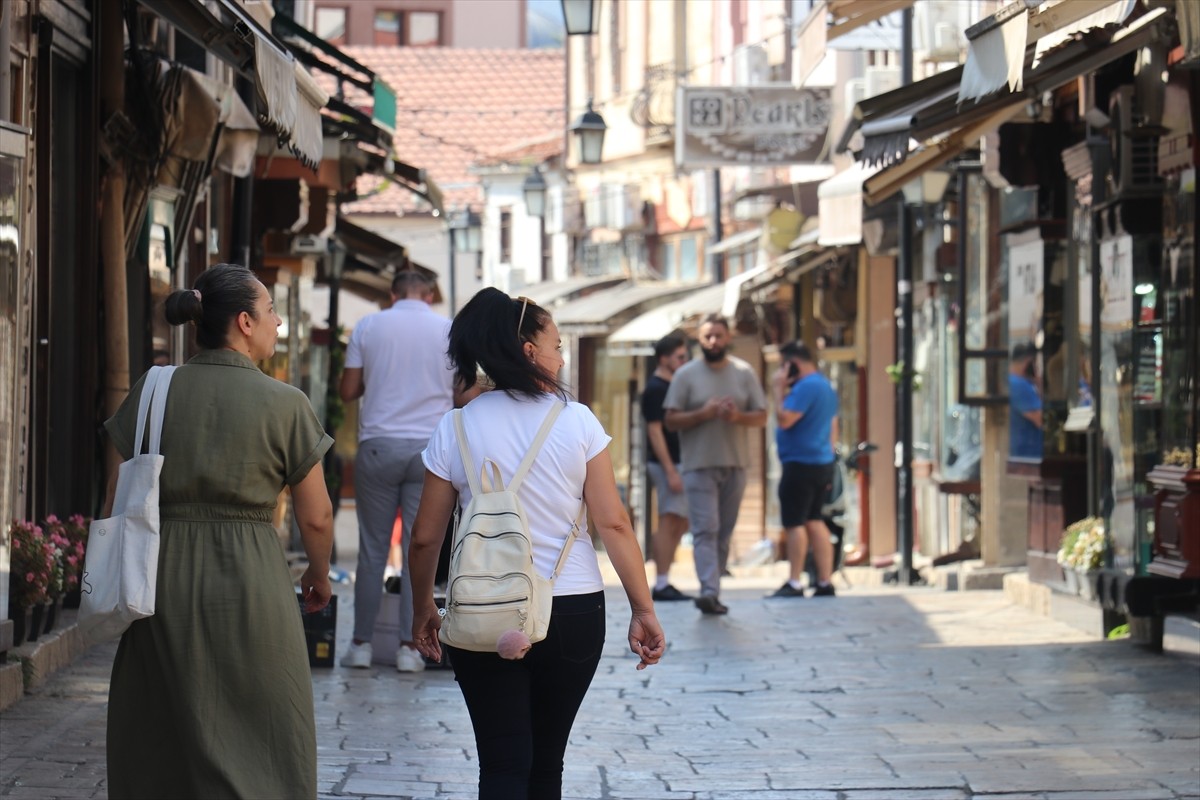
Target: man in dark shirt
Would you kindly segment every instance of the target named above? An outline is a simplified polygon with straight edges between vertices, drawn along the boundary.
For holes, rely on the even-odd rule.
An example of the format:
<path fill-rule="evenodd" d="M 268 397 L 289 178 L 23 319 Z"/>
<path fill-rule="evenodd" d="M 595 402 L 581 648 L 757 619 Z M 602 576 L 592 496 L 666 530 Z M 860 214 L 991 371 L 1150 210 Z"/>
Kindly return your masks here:
<path fill-rule="evenodd" d="M 663 421 L 665 415 L 663 404 L 674 372 L 688 360 L 686 342 L 680 335 L 670 334 L 655 345 L 656 370 L 648 381 L 641 399 L 641 408 L 647 431 L 647 471 L 656 492 L 659 516 L 658 527 L 652 538 L 652 555 L 656 565 L 657 577 L 652 593 L 655 601 L 671 601 L 692 599 L 669 583 L 669 570 L 679 543 L 688 526 L 686 500 L 679 469 L 680 451 L 678 433 L 665 429 Z"/>

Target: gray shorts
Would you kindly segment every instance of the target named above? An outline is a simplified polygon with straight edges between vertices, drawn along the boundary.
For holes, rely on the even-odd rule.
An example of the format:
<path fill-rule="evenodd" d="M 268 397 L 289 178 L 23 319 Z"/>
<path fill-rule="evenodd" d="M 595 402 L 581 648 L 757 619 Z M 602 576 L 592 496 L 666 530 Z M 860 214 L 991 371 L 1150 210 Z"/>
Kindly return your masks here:
<path fill-rule="evenodd" d="M 660 463 L 647 461 L 647 469 L 656 492 L 659 514 L 673 514 L 687 519 L 687 505 L 685 492 L 681 491 L 677 493 L 671 491 L 668 483 L 666 471 Z M 679 472 L 679 466 L 676 464 L 676 471 Z"/>

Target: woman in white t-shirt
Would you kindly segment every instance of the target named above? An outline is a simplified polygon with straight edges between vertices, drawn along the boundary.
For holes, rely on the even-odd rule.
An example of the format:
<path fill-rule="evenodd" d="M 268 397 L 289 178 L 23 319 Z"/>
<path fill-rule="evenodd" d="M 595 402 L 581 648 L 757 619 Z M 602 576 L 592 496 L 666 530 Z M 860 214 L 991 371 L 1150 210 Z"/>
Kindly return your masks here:
<path fill-rule="evenodd" d="M 445 646 L 472 719 L 480 764 L 479 799 L 560 798 L 563 758 L 572 723 L 599 664 L 605 629 L 603 583 L 589 535 L 578 539 L 554 584 L 553 611 L 547 636 L 519 660 Z M 478 293 L 459 313 L 451 326 L 449 355 L 464 390 L 473 388 L 479 368 L 496 387 L 471 401 L 462 413 L 473 456 L 498 461 L 504 475 L 513 475 L 552 404 L 567 398 L 556 376 L 564 365 L 558 329 L 547 310 L 489 287 Z M 570 401 L 555 423 L 519 491 L 533 539 L 535 568 L 548 577 L 583 499 L 633 609 L 627 640 L 642 669 L 660 660 L 666 640 L 653 608 L 641 551 L 618 493 L 607 447 L 610 439 L 588 407 Z M 440 620 L 433 598 L 434 575 L 440 547 L 457 500 L 465 506 L 471 497 L 450 413 L 440 421 L 423 455 L 427 473 L 409 552 L 415 609 L 413 636 L 423 656 L 441 658 Z"/>

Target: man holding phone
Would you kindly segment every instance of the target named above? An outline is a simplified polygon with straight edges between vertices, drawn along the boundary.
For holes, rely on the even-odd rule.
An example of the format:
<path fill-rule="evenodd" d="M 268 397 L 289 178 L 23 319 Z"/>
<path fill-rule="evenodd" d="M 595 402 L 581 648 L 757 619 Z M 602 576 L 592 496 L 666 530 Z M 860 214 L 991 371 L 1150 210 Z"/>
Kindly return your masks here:
<path fill-rule="evenodd" d="M 776 433 L 777 449 L 783 470 L 778 489 L 782 524 L 786 528 L 790 578 L 770 596 L 778 598 L 801 598 L 805 596 L 800 581 L 810 542 L 817 570 L 817 585 L 812 596 L 834 596 L 835 592 L 831 582 L 834 553 L 829 531 L 821 516 L 821 509 L 832 481 L 835 467 L 838 397 L 830 382 L 819 372 L 815 360 L 806 345 L 798 341 L 780 347 L 782 363 L 772 378 L 778 428 Z"/>

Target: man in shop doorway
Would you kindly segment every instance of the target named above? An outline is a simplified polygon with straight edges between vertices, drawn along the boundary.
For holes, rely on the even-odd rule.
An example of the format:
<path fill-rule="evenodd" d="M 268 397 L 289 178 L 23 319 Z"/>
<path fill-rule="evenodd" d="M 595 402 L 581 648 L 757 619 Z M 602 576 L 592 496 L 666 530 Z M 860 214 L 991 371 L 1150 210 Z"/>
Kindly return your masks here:
<path fill-rule="evenodd" d="M 669 583 L 669 572 L 678 546 L 688 524 L 686 498 L 681 474 L 679 434 L 664 428 L 663 421 L 665 415 L 663 404 L 676 371 L 688 361 L 686 340 L 678 334 L 670 334 L 655 344 L 656 369 L 648 381 L 641 398 L 641 412 L 646 424 L 647 438 L 647 471 L 655 492 L 658 514 L 658 526 L 652 537 L 651 550 L 658 575 L 651 594 L 655 601 L 677 601 L 693 599 Z"/>
<path fill-rule="evenodd" d="M 1024 341 L 1015 344 L 1012 349 L 1008 379 L 1010 415 L 1010 458 L 1041 459 L 1043 452 L 1043 408 L 1041 395 L 1037 388 L 1034 364 L 1037 351 L 1032 343 Z"/>
<path fill-rule="evenodd" d="M 732 337 L 727 318 L 715 313 L 704 318 L 699 328 L 699 341 L 703 357 L 677 369 L 664 402 L 666 427 L 680 433 L 682 475 L 693 541 L 693 552 L 702 594 L 694 602 L 702 613 L 712 615 L 727 614 L 729 609 L 719 600 L 721 571 L 728 558 L 730 544 L 746 483 L 745 470 L 749 463 L 746 429 L 766 426 L 765 398 L 758 378 L 748 363 L 727 353 Z"/>
<path fill-rule="evenodd" d="M 379 612 L 390 543 L 398 508 L 402 519 L 402 549 L 400 625 L 401 639 L 411 635 L 413 608 L 408 559 L 410 532 L 417 513 L 425 472 L 421 454 L 441 417 L 455 406 L 454 375 L 446 355 L 450 320 L 435 313 L 430 307 L 434 298 L 434 281 L 420 272 L 402 271 L 392 280 L 392 307 L 366 317 L 355 326 L 348 345 L 340 393 L 346 403 L 362 397 L 359 412 L 359 438 L 354 477 L 359 533 L 359 548 L 355 586 L 355 615 L 353 640 L 340 662 L 343 667 L 369 668 L 372 662 L 372 641 Z M 395 664 L 400 672 L 421 672 L 425 663 L 412 641 L 400 641 Z"/>
<path fill-rule="evenodd" d="M 813 597 L 833 596 L 835 592 L 831 579 L 834 566 L 834 551 L 829 530 L 822 517 L 822 509 L 834 477 L 838 402 L 836 391 L 820 371 L 808 347 L 799 341 L 780 347 L 781 365 L 772 380 L 777 422 L 776 441 L 782 472 L 778 488 L 781 521 L 786 530 L 788 559 L 790 563 L 789 579 L 770 596 L 776 598 L 800 598 L 805 597 L 800 578 L 811 545 L 817 576 Z"/>

